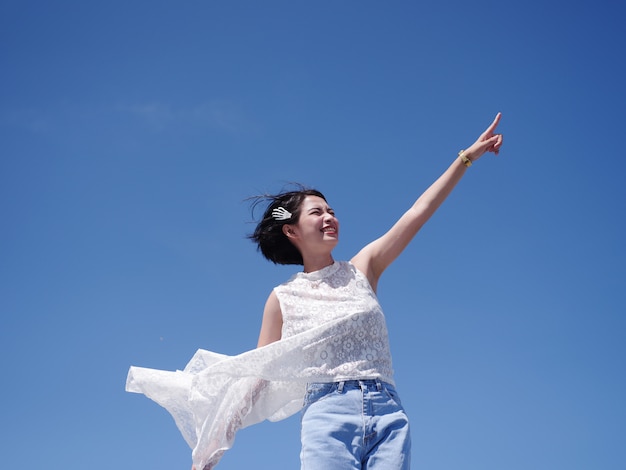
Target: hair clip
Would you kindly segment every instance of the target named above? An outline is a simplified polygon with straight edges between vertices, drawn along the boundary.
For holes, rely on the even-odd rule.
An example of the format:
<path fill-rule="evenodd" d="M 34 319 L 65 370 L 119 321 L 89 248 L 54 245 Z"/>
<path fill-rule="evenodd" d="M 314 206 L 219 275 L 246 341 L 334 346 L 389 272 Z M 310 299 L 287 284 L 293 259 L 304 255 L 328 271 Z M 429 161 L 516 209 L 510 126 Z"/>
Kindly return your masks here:
<path fill-rule="evenodd" d="M 290 219 L 293 215 L 291 213 L 281 206 L 277 208 L 272 211 L 272 217 L 276 220 L 281 221 Z"/>

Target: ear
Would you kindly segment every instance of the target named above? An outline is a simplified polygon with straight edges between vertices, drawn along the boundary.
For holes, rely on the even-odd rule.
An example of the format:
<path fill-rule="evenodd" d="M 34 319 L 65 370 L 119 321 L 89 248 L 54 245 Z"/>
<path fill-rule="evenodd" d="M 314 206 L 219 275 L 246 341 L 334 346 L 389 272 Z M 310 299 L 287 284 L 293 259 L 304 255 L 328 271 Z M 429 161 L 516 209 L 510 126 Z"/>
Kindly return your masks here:
<path fill-rule="evenodd" d="M 295 230 L 293 226 L 288 224 L 286 224 L 282 226 L 282 230 L 286 237 L 290 239 L 292 239 L 296 238 L 296 234 Z"/>

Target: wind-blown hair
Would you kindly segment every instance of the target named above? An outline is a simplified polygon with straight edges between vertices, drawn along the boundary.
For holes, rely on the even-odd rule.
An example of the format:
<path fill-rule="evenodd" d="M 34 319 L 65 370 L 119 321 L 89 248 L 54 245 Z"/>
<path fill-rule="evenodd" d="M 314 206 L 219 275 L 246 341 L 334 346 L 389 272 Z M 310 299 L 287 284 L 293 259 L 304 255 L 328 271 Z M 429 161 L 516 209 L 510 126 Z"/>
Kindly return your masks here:
<path fill-rule="evenodd" d="M 306 196 L 318 196 L 326 201 L 325 195 L 314 189 L 310 189 L 300 186 L 298 190 L 285 191 L 274 195 L 268 194 L 250 198 L 253 202 L 251 207 L 253 214 L 258 205 L 267 204 L 262 218 L 258 223 L 254 232 L 247 237 L 257 244 L 257 248 L 266 259 L 276 264 L 289 265 L 303 265 L 303 259 L 301 254 L 294 244 L 284 235 L 282 227 L 287 224 L 294 224 L 298 222 L 301 212 L 301 206 Z M 282 207 L 292 214 L 291 218 L 284 220 L 277 220 L 272 217 L 272 210 Z"/>

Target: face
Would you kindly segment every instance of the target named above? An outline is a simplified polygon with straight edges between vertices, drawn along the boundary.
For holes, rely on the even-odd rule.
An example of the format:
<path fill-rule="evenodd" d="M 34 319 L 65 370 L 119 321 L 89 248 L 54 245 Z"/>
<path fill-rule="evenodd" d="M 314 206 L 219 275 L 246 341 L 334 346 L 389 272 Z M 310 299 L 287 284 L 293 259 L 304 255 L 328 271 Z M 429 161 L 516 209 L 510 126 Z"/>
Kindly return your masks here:
<path fill-rule="evenodd" d="M 300 210 L 300 216 L 298 222 L 291 226 L 293 233 L 296 237 L 294 240 L 301 250 L 307 247 L 324 247 L 332 249 L 338 243 L 339 229 L 339 222 L 335 216 L 333 209 L 329 207 L 327 203 L 323 198 L 316 196 L 307 196 L 302 203 Z"/>

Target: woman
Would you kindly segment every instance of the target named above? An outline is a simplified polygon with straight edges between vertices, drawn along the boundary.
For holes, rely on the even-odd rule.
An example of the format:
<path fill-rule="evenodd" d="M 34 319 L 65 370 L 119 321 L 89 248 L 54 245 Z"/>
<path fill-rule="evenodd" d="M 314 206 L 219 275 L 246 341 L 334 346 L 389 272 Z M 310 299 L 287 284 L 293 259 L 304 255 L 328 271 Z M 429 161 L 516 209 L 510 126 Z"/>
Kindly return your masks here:
<path fill-rule="evenodd" d="M 371 341 L 383 341 L 383 357 L 372 369 L 372 361 L 367 361 L 365 354 L 352 356 L 359 364 L 350 364 L 350 377 L 343 374 L 334 377 L 333 383 L 310 384 L 307 390 L 307 403 L 302 420 L 302 445 L 301 460 L 303 469 L 356 468 L 409 469 L 410 453 L 408 422 L 391 381 L 391 359 L 388 351 L 386 330 L 381 330 L 379 338 L 366 338 Z M 305 274 L 331 270 L 335 263 L 331 252 L 339 240 L 339 222 L 322 194 L 315 191 L 300 191 L 275 196 L 253 236 L 266 258 L 279 264 L 303 264 Z M 502 143 L 502 136 L 494 133 L 500 119 L 500 114 L 474 144 L 461 153 L 448 169 L 383 236 L 364 247 L 345 266 L 335 268 L 354 272 L 355 287 L 361 274 L 366 278 L 372 293 L 375 293 L 381 275 L 403 250 L 450 193 L 470 165 L 488 151 L 498 153 Z M 295 330 L 290 325 L 286 325 L 281 305 L 291 310 L 289 316 L 291 322 L 315 323 L 316 313 L 297 314 L 298 308 L 316 309 L 316 301 L 306 294 L 307 289 L 314 291 L 316 282 L 325 276 L 317 275 L 299 287 L 303 292 L 294 292 L 295 286 L 280 286 L 271 293 L 266 304 L 258 345 L 260 347 L 281 339 L 283 330 Z M 272 238 L 281 239 L 297 248 L 297 254 L 289 253 L 289 245 L 281 251 Z M 368 288 L 361 292 L 356 287 L 350 296 L 368 296 Z M 282 231 L 273 234 L 268 228 L 278 223 Z M 362 403 L 371 405 L 372 410 L 363 412 L 360 408 Z M 327 309 L 333 308 L 321 298 L 317 303 Z M 272 211 L 282 222 L 267 217 Z M 307 279 L 307 275 L 300 275 L 300 279 Z M 296 296 L 299 301 L 294 301 L 290 296 Z M 341 368 L 342 363 L 332 365 Z"/>
<path fill-rule="evenodd" d="M 200 350 L 181 375 L 131 367 L 126 390 L 143 393 L 168 408 L 194 452 L 194 468 L 208 470 L 215 466 L 226 449 L 231 448 L 236 430 L 265 419 L 281 419 L 302 408 L 302 470 L 354 469 L 385 470 L 404 470 L 410 468 L 410 437 L 408 420 L 394 386 L 392 366 L 384 317 L 376 296 L 378 281 L 385 270 L 399 255 L 451 192 L 469 166 L 487 152 L 498 154 L 503 142 L 502 135 L 495 132 L 501 117 L 499 113 L 493 122 L 470 147 L 461 152 L 448 168 L 383 236 L 362 248 L 349 262 L 336 262 L 331 254 L 339 239 L 339 222 L 322 194 L 314 190 L 291 191 L 271 196 L 263 217 L 251 236 L 264 256 L 276 264 L 301 264 L 304 270 L 273 290 L 266 301 L 257 349 L 231 358 Z"/>

